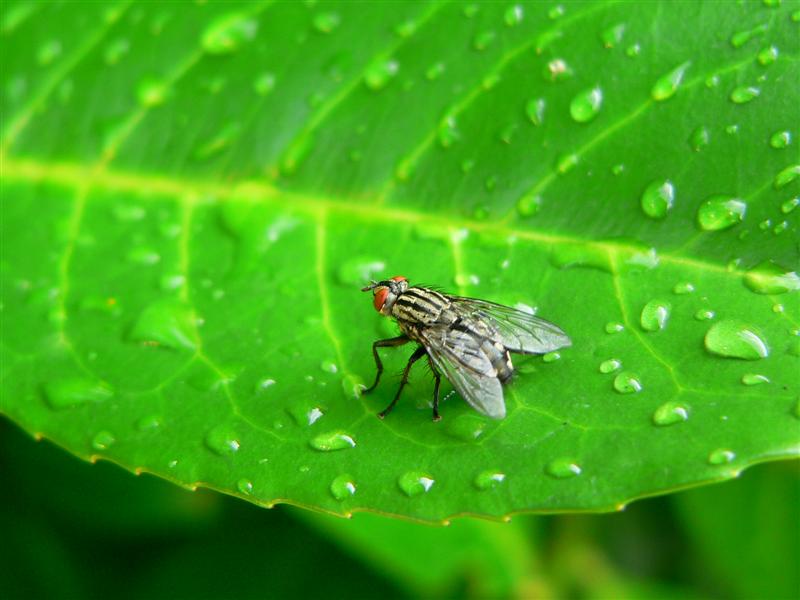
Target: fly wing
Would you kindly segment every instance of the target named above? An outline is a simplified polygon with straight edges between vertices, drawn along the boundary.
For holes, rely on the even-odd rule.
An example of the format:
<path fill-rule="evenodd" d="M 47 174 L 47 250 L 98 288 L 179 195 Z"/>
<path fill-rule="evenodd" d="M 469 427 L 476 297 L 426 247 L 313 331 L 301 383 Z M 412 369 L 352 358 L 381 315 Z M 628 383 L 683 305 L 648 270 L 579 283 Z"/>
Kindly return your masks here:
<path fill-rule="evenodd" d="M 571 340 L 564 331 L 554 324 L 528 313 L 506 306 L 472 298 L 451 297 L 453 310 L 464 319 L 482 321 L 496 331 L 488 334 L 490 338 L 501 343 L 511 352 L 534 354 L 543 354 L 571 345 Z"/>
<path fill-rule="evenodd" d="M 503 419 L 506 413 L 502 386 L 488 356 L 481 349 L 482 340 L 468 331 L 451 329 L 446 326 L 425 328 L 420 334 L 421 341 L 424 345 L 436 368 L 448 379 L 463 398 L 477 411 L 495 419 Z"/>

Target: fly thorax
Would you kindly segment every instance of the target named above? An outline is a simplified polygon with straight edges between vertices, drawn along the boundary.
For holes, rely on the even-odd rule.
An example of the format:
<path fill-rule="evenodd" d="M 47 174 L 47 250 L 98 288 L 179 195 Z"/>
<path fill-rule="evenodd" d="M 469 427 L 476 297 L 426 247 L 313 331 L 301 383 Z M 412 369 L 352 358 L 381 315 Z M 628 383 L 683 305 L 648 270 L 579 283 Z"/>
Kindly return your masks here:
<path fill-rule="evenodd" d="M 446 297 L 435 291 L 419 287 L 410 287 L 398 297 L 391 308 L 391 315 L 399 321 L 411 324 L 427 325 L 441 321 L 449 306 L 450 302 Z"/>

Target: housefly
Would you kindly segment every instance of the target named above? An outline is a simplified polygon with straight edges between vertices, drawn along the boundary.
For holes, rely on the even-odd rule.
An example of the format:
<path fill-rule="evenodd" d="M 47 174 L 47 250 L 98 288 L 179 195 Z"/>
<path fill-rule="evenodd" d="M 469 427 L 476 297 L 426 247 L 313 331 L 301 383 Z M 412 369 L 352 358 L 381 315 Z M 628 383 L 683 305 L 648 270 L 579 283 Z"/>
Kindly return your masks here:
<path fill-rule="evenodd" d="M 475 410 L 492 418 L 502 419 L 506 414 L 502 384 L 508 382 L 514 372 L 510 353 L 543 354 L 571 345 L 571 340 L 558 326 L 525 312 L 483 300 L 448 295 L 426 287 L 410 285 L 404 276 L 396 276 L 389 279 L 370 283 L 361 291 L 374 291 L 373 307 L 383 315 L 395 319 L 402 333 L 397 337 L 375 341 L 372 348 L 377 370 L 374 383 L 363 392 L 368 394 L 377 387 L 384 369 L 377 348 L 398 346 L 411 342 L 418 344 L 405 367 L 399 387 L 392 401 L 378 416 L 384 418 L 395 406 L 408 379 L 411 368 L 416 361 L 426 356 L 434 376 L 433 421 L 441 419 L 438 410 L 441 375 L 445 376 L 459 393 Z"/>

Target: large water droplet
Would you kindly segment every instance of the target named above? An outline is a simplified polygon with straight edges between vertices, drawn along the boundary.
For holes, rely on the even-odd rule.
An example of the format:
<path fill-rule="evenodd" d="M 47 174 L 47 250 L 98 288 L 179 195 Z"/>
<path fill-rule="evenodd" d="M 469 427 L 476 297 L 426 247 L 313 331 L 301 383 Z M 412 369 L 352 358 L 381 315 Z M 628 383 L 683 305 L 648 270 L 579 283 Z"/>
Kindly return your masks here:
<path fill-rule="evenodd" d="M 669 99 L 675 94 L 683 79 L 686 71 L 692 62 L 688 61 L 678 66 L 657 80 L 651 90 L 651 95 L 654 100 L 659 101 L 663 101 Z"/>
<path fill-rule="evenodd" d="M 56 379 L 45 384 L 44 391 L 48 404 L 55 409 L 65 409 L 89 403 L 98 403 L 112 398 L 114 394 L 112 388 L 106 384 L 97 380 L 78 377 Z"/>
<path fill-rule="evenodd" d="M 235 52 L 246 42 L 251 40 L 255 37 L 258 27 L 258 22 L 244 14 L 236 13 L 230 13 L 214 19 L 204 30 L 201 37 L 201 45 L 205 52 L 216 55 Z"/>
<path fill-rule="evenodd" d="M 720 465 L 727 464 L 731 462 L 735 459 L 736 455 L 732 450 L 722 448 L 714 450 L 710 453 L 707 460 L 709 464 L 714 465 Z"/>
<path fill-rule="evenodd" d="M 706 348 L 710 353 L 725 357 L 752 360 L 756 360 L 767 357 L 769 353 L 768 345 L 752 327 L 740 321 L 734 320 L 726 320 L 713 324 L 706 334 L 704 342 Z"/>
<path fill-rule="evenodd" d="M 763 66 L 767 66 L 775 62 L 779 56 L 779 52 L 778 48 L 773 45 L 764 48 L 760 50 L 757 56 L 758 62 Z"/>
<path fill-rule="evenodd" d="M 551 461 L 546 468 L 546 472 L 552 476 L 561 479 L 571 478 L 581 474 L 582 470 L 580 466 L 571 459 L 561 458 Z"/>
<path fill-rule="evenodd" d="M 737 104 L 743 104 L 751 101 L 760 95 L 760 89 L 753 86 L 738 86 L 730 93 L 730 100 Z"/>
<path fill-rule="evenodd" d="M 91 444 L 93 449 L 102 451 L 106 450 L 116 442 L 116 438 L 113 433 L 107 430 L 102 430 L 93 437 Z"/>
<path fill-rule="evenodd" d="M 745 285 L 751 290 L 757 293 L 771 295 L 784 293 L 800 289 L 800 277 L 797 272 L 789 271 L 772 261 L 768 260 L 763 262 L 746 272 L 744 278 Z"/>
<path fill-rule="evenodd" d="M 396 60 L 380 58 L 373 61 L 367 68 L 364 77 L 365 83 L 370 90 L 379 91 L 386 87 L 391 80 L 395 77 L 399 69 L 399 65 Z"/>
<path fill-rule="evenodd" d="M 448 419 L 445 428 L 445 432 L 452 437 L 464 441 L 473 441 L 483 434 L 488 424 L 486 420 L 476 415 L 466 413 L 459 415 L 453 419 Z"/>
<path fill-rule="evenodd" d="M 310 442 L 311 447 L 320 451 L 331 451 L 354 448 L 356 443 L 352 436 L 347 433 L 340 431 L 332 431 L 317 435 Z"/>
<path fill-rule="evenodd" d="M 659 426 L 666 426 L 671 425 L 688 420 L 689 416 L 689 408 L 684 404 L 674 401 L 670 401 L 663 404 L 657 408 L 653 415 L 653 422 Z"/>
<path fill-rule="evenodd" d="M 402 491 L 409 497 L 414 497 L 427 492 L 431 489 L 436 481 L 428 474 L 421 471 L 410 471 L 403 474 L 398 480 L 398 484 Z"/>
<path fill-rule="evenodd" d="M 663 219 L 674 204 L 675 188 L 671 181 L 667 180 L 656 180 L 649 184 L 644 191 L 640 201 L 643 212 L 648 216 L 655 219 Z"/>
<path fill-rule="evenodd" d="M 641 391 L 643 387 L 637 375 L 627 371 L 623 371 L 616 376 L 613 383 L 613 386 L 616 391 L 623 394 L 628 394 L 637 393 Z"/>
<path fill-rule="evenodd" d="M 342 501 L 356 494 L 357 486 L 353 477 L 347 474 L 338 475 L 331 483 L 330 488 L 331 493 L 336 500 Z"/>
<path fill-rule="evenodd" d="M 621 361 L 617 359 L 609 359 L 602 362 L 599 366 L 599 372 L 606 374 L 611 373 L 618 370 L 622 365 Z"/>
<path fill-rule="evenodd" d="M 603 94 L 600 87 L 596 87 L 579 92 L 573 99 L 570 104 L 570 116 L 577 122 L 582 123 L 590 121 L 596 117 L 600 110 L 603 99 Z"/>
<path fill-rule="evenodd" d="M 476 488 L 483 491 L 495 488 L 504 481 L 506 477 L 504 473 L 493 470 L 485 470 L 477 474 L 473 482 Z"/>
<path fill-rule="evenodd" d="M 228 425 L 222 424 L 211 429 L 205 436 L 205 443 L 209 449 L 221 456 L 232 455 L 238 451 L 240 447 L 239 434 Z"/>
<path fill-rule="evenodd" d="M 654 299 L 647 303 L 641 311 L 640 320 L 641 325 L 644 330 L 652 332 L 661 330 L 665 327 L 670 314 L 671 304 L 666 301 Z"/>
<path fill-rule="evenodd" d="M 716 231 L 728 228 L 741 222 L 745 216 L 747 205 L 744 201 L 730 196 L 720 195 L 711 197 L 702 203 L 698 209 L 697 216 L 697 220 L 700 227 L 706 231 Z"/>
<path fill-rule="evenodd" d="M 194 316 L 190 308 L 178 300 L 174 299 L 163 299 L 155 302 L 145 308 L 136 321 L 130 333 L 130 339 L 135 341 L 159 344 L 166 347 L 177 349 L 194 349 L 196 345 L 195 338 L 196 338 Z"/>

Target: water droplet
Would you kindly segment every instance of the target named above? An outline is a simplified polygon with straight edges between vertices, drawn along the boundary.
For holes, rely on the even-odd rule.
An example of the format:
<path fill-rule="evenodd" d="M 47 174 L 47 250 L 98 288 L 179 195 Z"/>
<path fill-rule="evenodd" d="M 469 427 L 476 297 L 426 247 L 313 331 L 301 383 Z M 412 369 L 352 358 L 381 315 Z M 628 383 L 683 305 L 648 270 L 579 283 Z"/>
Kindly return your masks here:
<path fill-rule="evenodd" d="M 509 123 L 500 131 L 499 138 L 502 142 L 509 145 L 512 143 L 514 136 L 517 131 L 519 127 L 519 123 Z"/>
<path fill-rule="evenodd" d="M 606 374 L 614 372 L 621 368 L 622 364 L 620 360 L 616 359 L 609 359 L 602 362 L 599 366 L 599 372 Z"/>
<path fill-rule="evenodd" d="M 253 91 L 260 96 L 266 96 L 274 89 L 276 81 L 275 74 L 268 72 L 264 72 L 257 76 L 253 82 Z"/>
<path fill-rule="evenodd" d="M 150 108 L 163 104 L 169 96 L 170 90 L 166 82 L 162 80 L 154 78 L 146 78 L 139 83 L 136 92 L 138 101 L 142 106 Z"/>
<path fill-rule="evenodd" d="M 495 488 L 505 480 L 505 474 L 494 470 L 486 470 L 477 474 L 473 482 L 474 486 L 481 491 L 489 490 Z"/>
<path fill-rule="evenodd" d="M 640 321 L 642 328 L 646 331 L 653 332 L 661 330 L 665 328 L 668 319 L 670 315 L 671 303 L 661 300 L 651 300 L 642 309 L 640 317 Z"/>
<path fill-rule="evenodd" d="M 794 197 L 782 203 L 781 208 L 782 213 L 787 214 L 791 213 L 800 203 L 800 197 Z"/>
<path fill-rule="evenodd" d="M 311 447 L 320 451 L 331 451 L 354 448 L 356 443 L 352 436 L 342 431 L 332 431 L 317 435 L 310 442 Z"/>
<path fill-rule="evenodd" d="M 728 449 L 721 449 L 723 448 L 714 450 L 710 453 L 707 460 L 709 464 L 714 465 L 720 465 L 727 464 L 733 461 L 736 456 L 734 452 Z"/>
<path fill-rule="evenodd" d="M 623 394 L 628 394 L 637 393 L 641 391 L 643 387 L 637 375 L 627 371 L 623 371 L 616 376 L 613 383 L 613 386 L 616 391 Z"/>
<path fill-rule="evenodd" d="M 603 30 L 600 37 L 604 47 L 608 49 L 614 48 L 616 46 L 622 41 L 626 26 L 623 23 L 619 23 Z"/>
<path fill-rule="evenodd" d="M 760 95 L 760 89 L 752 86 L 738 86 L 730 93 L 730 100 L 737 104 L 743 104 L 751 101 Z"/>
<path fill-rule="evenodd" d="M 620 163 L 612 166 L 611 171 L 613 175 L 617 176 L 621 175 L 624 171 L 625 169 L 625 165 Z"/>
<path fill-rule="evenodd" d="M 611 272 L 611 266 L 608 253 L 604 248 L 589 244 L 582 244 L 578 243 L 572 244 L 564 243 L 551 246 L 550 258 L 552 263 L 557 267 L 563 269 L 575 267 L 584 267 L 597 269 L 607 272 Z"/>
<path fill-rule="evenodd" d="M 176 349 L 194 349 L 196 345 L 195 318 L 190 308 L 178 300 L 172 298 L 157 301 L 145 308 L 136 321 L 130 333 L 130 339 L 134 341 L 159 344 L 166 347 Z"/>
<path fill-rule="evenodd" d="M 128 40 L 124 38 L 118 38 L 109 43 L 103 54 L 105 63 L 110 66 L 116 65 L 129 51 L 130 47 L 130 44 Z"/>
<path fill-rule="evenodd" d="M 490 73 L 484 77 L 481 83 L 482 88 L 486 91 L 490 90 L 496 86 L 501 79 L 500 75 L 497 73 Z"/>
<path fill-rule="evenodd" d="M 643 212 L 648 216 L 654 219 L 663 219 L 674 204 L 675 188 L 671 181 L 667 180 L 657 180 L 652 182 L 647 186 L 642 195 L 640 201 Z"/>
<path fill-rule="evenodd" d="M 559 18 L 565 14 L 565 9 L 563 5 L 556 5 L 548 10 L 548 16 L 551 20 L 555 20 Z"/>
<path fill-rule="evenodd" d="M 688 282 L 678 282 L 673 288 L 673 293 L 680 295 L 684 295 L 692 293 L 695 291 L 694 285 Z"/>
<path fill-rule="evenodd" d="M 635 43 L 626 48 L 625 52 L 628 57 L 633 58 L 639 55 L 641 51 L 641 47 L 639 43 Z"/>
<path fill-rule="evenodd" d="M 323 12 L 315 15 L 313 19 L 313 28 L 319 32 L 327 34 L 330 33 L 340 25 L 341 19 L 337 13 L 329 12 Z"/>
<path fill-rule="evenodd" d="M 471 3 L 464 6 L 463 11 L 462 11 L 465 17 L 470 19 L 474 17 L 478 13 L 479 9 L 478 5 L 474 3 Z"/>
<path fill-rule="evenodd" d="M 758 36 L 762 35 L 767 31 L 768 25 L 765 23 L 757 26 L 750 30 L 741 31 L 733 34 L 730 39 L 731 45 L 735 48 L 740 48 L 750 40 Z"/>
<path fill-rule="evenodd" d="M 750 386 L 764 384 L 770 382 L 769 378 L 763 375 L 751 373 L 747 373 L 743 375 L 741 380 L 743 384 Z"/>
<path fill-rule="evenodd" d="M 465 413 L 459 415 L 452 419 L 448 419 L 445 426 L 445 432 L 453 438 L 468 442 L 473 441 L 480 437 L 484 432 L 488 425 L 486 420 L 476 415 Z"/>
<path fill-rule="evenodd" d="M 791 142 L 791 133 L 787 130 L 782 131 L 778 131 L 772 134 L 769 142 L 771 147 L 778 149 L 786 148 Z"/>
<path fill-rule="evenodd" d="M 758 62 L 763 66 L 767 66 L 775 62 L 779 55 L 779 51 L 777 47 L 773 46 L 769 46 L 764 48 L 760 50 L 757 56 Z"/>
<path fill-rule="evenodd" d="M 291 406 L 287 409 L 290 414 L 297 424 L 301 426 L 311 426 L 323 416 L 324 416 L 324 410 L 318 404 L 304 403 Z"/>
<path fill-rule="evenodd" d="M 434 81 L 438 79 L 445 71 L 445 65 L 441 62 L 437 62 L 430 66 L 425 72 L 425 76 L 428 81 Z"/>
<path fill-rule="evenodd" d="M 107 430 L 102 430 L 95 435 L 92 440 L 91 444 L 94 449 L 99 450 L 106 450 L 116 442 L 116 438 L 113 433 Z"/>
<path fill-rule="evenodd" d="M 725 357 L 749 360 L 757 360 L 768 356 L 769 350 L 764 340 L 748 325 L 736 320 L 725 320 L 715 323 L 706 333 L 704 342 L 706 348 L 710 353 Z"/>
<path fill-rule="evenodd" d="M 320 367 L 323 371 L 329 373 L 334 374 L 338 372 L 338 368 L 336 364 L 331 359 L 326 359 L 321 362 Z"/>
<path fill-rule="evenodd" d="M 242 494 L 249 495 L 252 493 L 253 487 L 253 482 L 246 478 L 242 478 L 237 481 L 237 488 Z"/>
<path fill-rule="evenodd" d="M 365 82 L 368 88 L 374 91 L 379 91 L 386 87 L 395 76 L 399 70 L 399 66 L 398 62 L 392 59 L 377 58 L 367 68 L 364 76 Z"/>
<path fill-rule="evenodd" d="M 493 175 L 488 177 L 487 177 L 484 183 L 484 186 L 486 190 L 491 192 L 495 189 L 497 182 L 497 177 Z"/>
<path fill-rule="evenodd" d="M 729 228 L 741 222 L 745 216 L 747 205 L 743 200 L 724 195 L 717 195 L 711 197 L 702 203 L 698 209 L 697 216 L 697 220 L 700 228 L 706 231 L 717 231 Z"/>
<path fill-rule="evenodd" d="M 488 30 L 477 33 L 473 39 L 473 47 L 475 50 L 482 51 L 489 47 L 494 41 L 496 37 L 496 33 L 491 30 Z"/>
<path fill-rule="evenodd" d="M 152 414 L 144 416 L 139 419 L 136 424 L 138 430 L 143 432 L 148 431 L 156 430 L 161 427 L 163 422 L 163 418 L 159 415 Z"/>
<path fill-rule="evenodd" d="M 55 409 L 61 410 L 89 403 L 97 403 L 105 401 L 113 397 L 114 393 L 111 387 L 104 383 L 93 379 L 75 377 L 73 378 L 56 379 L 45 384 L 44 391 L 48 404 Z"/>
<path fill-rule="evenodd" d="M 449 115 L 440 121 L 437 131 L 439 144 L 443 148 L 448 148 L 460 138 L 460 133 L 457 127 L 457 122 L 454 116 Z"/>
<path fill-rule="evenodd" d="M 708 128 L 704 126 L 699 126 L 694 129 L 690 136 L 689 142 L 691 147 L 694 151 L 698 152 L 705 148 L 710 143 L 710 134 Z"/>
<path fill-rule="evenodd" d="M 523 8 L 520 4 L 516 4 L 507 8 L 504 14 L 504 19 L 506 26 L 513 27 L 518 25 L 522 22 L 524 14 Z"/>
<path fill-rule="evenodd" d="M 790 165 L 778 173 L 775 177 L 773 184 L 776 189 L 784 187 L 796 179 L 800 174 L 800 163 L 795 165 Z"/>
<path fill-rule="evenodd" d="M 689 417 L 689 408 L 684 404 L 674 401 L 670 401 L 663 404 L 657 408 L 653 415 L 653 422 L 659 426 L 667 426 L 682 422 L 687 421 Z"/>
<path fill-rule="evenodd" d="M 239 435 L 229 425 L 221 424 L 211 429 L 205 436 L 205 443 L 209 449 L 221 456 L 231 455 L 237 452 L 240 447 Z"/>
<path fill-rule="evenodd" d="M 563 458 L 552 460 L 546 467 L 546 472 L 550 475 L 556 478 L 563 479 L 574 477 L 581 474 L 582 470 L 580 466 L 575 462 L 569 459 Z"/>
<path fill-rule="evenodd" d="M 596 117 L 600 110 L 603 99 L 602 91 L 600 87 L 593 88 L 584 90 L 574 96 L 570 104 L 570 115 L 576 122 L 583 123 L 590 121 Z"/>
<path fill-rule="evenodd" d="M 212 21 L 204 30 L 201 37 L 201 46 L 205 52 L 216 55 L 232 53 L 238 50 L 242 45 L 255 37 L 258 27 L 258 22 L 241 13 L 231 13 L 219 17 Z"/>
<path fill-rule="evenodd" d="M 579 161 L 579 155 L 572 153 L 563 153 L 558 156 L 556 160 L 556 168 L 559 174 L 564 175 L 577 165 Z"/>
<path fill-rule="evenodd" d="M 688 61 L 678 66 L 657 80 L 651 90 L 651 95 L 654 100 L 659 101 L 663 101 L 669 99 L 675 94 L 683 79 L 686 71 L 692 62 Z"/>
<path fill-rule="evenodd" d="M 768 260 L 763 262 L 746 272 L 744 276 L 744 283 L 751 290 L 757 293 L 764 294 L 780 294 L 800 289 L 800 277 L 795 271 L 790 271 L 771 261 Z"/>
<path fill-rule="evenodd" d="M 526 114 L 531 123 L 535 126 L 541 126 L 543 122 L 546 105 L 546 102 L 544 98 L 533 98 L 527 102 L 525 109 Z"/>
<path fill-rule="evenodd" d="M 519 215 L 523 217 L 529 217 L 534 215 L 540 211 L 542 200 L 540 196 L 530 192 L 527 193 L 518 200 L 516 206 Z"/>
<path fill-rule="evenodd" d="M 624 324 L 617 322 L 608 322 L 605 326 L 606 333 L 611 334 L 618 333 L 624 330 Z"/>
<path fill-rule="evenodd" d="M 62 46 L 60 41 L 53 39 L 45 42 L 40 46 L 37 52 L 37 61 L 40 66 L 46 66 L 52 63 L 62 52 Z"/>
<path fill-rule="evenodd" d="M 357 486 L 352 476 L 345 474 L 337 476 L 331 483 L 330 488 L 331 493 L 336 500 L 342 501 L 354 495 L 357 490 Z"/>
<path fill-rule="evenodd" d="M 366 388 L 365 384 L 361 378 L 352 374 L 347 374 L 342 379 L 342 388 L 345 398 L 350 399 L 358 399 Z M 397 336 L 397 331 L 393 330 L 387 335 L 392 336 Z M 382 319 L 382 323 L 389 323 L 388 319 Z"/>
<path fill-rule="evenodd" d="M 574 73 L 571 67 L 561 58 L 557 58 L 548 62 L 543 74 L 544 74 L 545 78 L 551 81 L 560 81 L 572 77 Z"/>
<path fill-rule="evenodd" d="M 399 486 L 404 493 L 409 497 L 414 497 L 427 492 L 431 489 L 435 482 L 431 476 L 421 471 L 410 471 L 403 474 L 398 481 Z"/>

